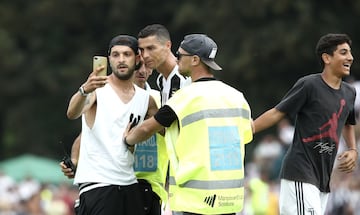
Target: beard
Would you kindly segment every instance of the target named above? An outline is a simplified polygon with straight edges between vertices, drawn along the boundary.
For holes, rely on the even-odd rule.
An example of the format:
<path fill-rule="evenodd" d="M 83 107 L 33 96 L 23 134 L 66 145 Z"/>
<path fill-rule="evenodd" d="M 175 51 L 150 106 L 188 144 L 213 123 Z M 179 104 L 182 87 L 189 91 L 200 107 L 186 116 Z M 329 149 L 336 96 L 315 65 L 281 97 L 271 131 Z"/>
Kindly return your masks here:
<path fill-rule="evenodd" d="M 191 74 L 190 70 L 180 70 L 179 68 L 179 73 L 184 76 L 186 77 L 190 77 L 191 75 Z"/>
<path fill-rule="evenodd" d="M 117 67 L 112 67 L 112 70 L 114 74 L 118 79 L 123 80 L 128 80 L 132 78 L 135 70 L 135 65 L 131 66 L 133 67 L 128 67 L 128 71 L 126 73 L 122 73 L 118 72 Z"/>

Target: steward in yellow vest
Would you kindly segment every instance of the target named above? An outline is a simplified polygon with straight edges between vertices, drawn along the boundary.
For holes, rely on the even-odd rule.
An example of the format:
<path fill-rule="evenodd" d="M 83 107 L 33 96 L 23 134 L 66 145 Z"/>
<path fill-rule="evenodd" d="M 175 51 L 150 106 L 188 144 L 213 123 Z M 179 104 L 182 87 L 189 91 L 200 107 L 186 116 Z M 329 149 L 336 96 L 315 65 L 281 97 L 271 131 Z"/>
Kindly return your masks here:
<path fill-rule="evenodd" d="M 136 145 L 136 148 L 134 152 L 134 156 L 135 160 L 134 165 L 134 169 L 139 182 L 141 187 L 141 180 L 144 180 L 151 185 L 152 191 L 156 193 L 162 202 L 167 202 L 168 198 L 167 192 L 165 188 L 165 185 L 168 167 L 169 161 L 166 149 L 165 141 L 163 136 L 159 134 L 154 134 L 148 139 Z M 160 105 L 160 92 L 149 88 L 151 87 L 147 85 L 145 90 L 149 90 L 151 95 L 154 99 L 159 107 Z"/>
<path fill-rule="evenodd" d="M 189 211 L 202 214 L 214 214 L 239 212 L 243 208 L 244 194 L 244 168 L 243 163 L 245 154 L 244 145 L 252 140 L 250 110 L 249 106 L 242 94 L 238 91 L 217 80 L 200 80 L 174 94 L 167 104 L 177 115 L 178 121 L 174 122 L 166 132 L 166 143 L 168 144 L 170 161 L 170 185 L 169 192 L 171 209 L 177 211 Z"/>
<path fill-rule="evenodd" d="M 217 49 L 216 43 L 206 35 L 200 34 L 186 35 L 177 52 L 179 69 L 180 73 L 187 76 L 191 76 L 192 84 L 177 91 L 169 100 L 155 115 L 132 130 L 128 127 L 124 134 L 124 144 L 131 146 L 145 139 L 166 127 L 166 142 L 170 163 L 170 188 L 169 192 L 170 208 L 176 214 L 234 214 L 242 210 L 244 199 L 244 158 L 245 154 L 244 145 L 252 140 L 252 128 L 251 111 L 249 105 L 241 92 L 215 79 L 211 70 L 222 70 L 214 61 Z"/>
<path fill-rule="evenodd" d="M 140 188 L 142 192 L 142 197 L 144 201 L 144 209 L 146 215 L 161 215 L 161 205 L 167 203 L 168 199 L 167 190 L 166 192 L 165 185 L 169 161 L 166 150 L 166 147 L 163 135 L 155 134 L 148 139 L 136 145 L 134 152 L 134 170 L 139 183 Z M 146 90 L 155 100 L 157 107 L 161 107 L 160 92 L 151 88 L 147 81 L 153 70 L 152 68 L 146 66 L 143 58 L 141 56 L 140 61 L 141 63 L 134 75 L 134 83 L 138 86 Z"/>

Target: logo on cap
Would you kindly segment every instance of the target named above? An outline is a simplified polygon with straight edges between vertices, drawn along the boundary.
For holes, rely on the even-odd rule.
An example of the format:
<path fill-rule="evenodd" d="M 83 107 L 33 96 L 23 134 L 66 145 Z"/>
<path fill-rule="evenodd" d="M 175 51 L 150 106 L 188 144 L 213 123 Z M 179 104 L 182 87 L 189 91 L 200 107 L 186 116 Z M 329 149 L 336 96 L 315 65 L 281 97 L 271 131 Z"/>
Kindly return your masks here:
<path fill-rule="evenodd" d="M 209 56 L 210 59 L 214 59 L 216 55 L 217 51 L 217 48 L 212 48 L 212 50 Z"/>

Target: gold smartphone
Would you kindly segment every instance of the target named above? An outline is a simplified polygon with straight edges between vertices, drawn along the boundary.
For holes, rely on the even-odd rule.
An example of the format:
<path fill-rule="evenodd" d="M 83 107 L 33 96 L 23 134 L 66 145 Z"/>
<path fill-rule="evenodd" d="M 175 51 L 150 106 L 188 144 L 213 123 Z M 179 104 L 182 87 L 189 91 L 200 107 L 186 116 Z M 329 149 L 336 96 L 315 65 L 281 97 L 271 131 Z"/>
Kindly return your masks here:
<path fill-rule="evenodd" d="M 93 59 L 93 71 L 95 71 L 95 69 L 101 66 L 104 66 L 104 69 L 100 72 L 97 74 L 100 76 L 106 76 L 107 74 L 107 57 L 103 56 L 94 56 Z"/>

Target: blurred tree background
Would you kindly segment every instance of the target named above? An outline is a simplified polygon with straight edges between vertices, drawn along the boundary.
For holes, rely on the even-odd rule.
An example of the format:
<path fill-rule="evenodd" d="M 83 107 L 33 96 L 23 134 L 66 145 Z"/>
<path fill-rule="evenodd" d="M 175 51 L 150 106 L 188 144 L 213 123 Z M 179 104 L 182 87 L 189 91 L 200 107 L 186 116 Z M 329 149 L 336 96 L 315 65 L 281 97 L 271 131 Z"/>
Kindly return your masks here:
<path fill-rule="evenodd" d="M 299 77 L 307 74 L 319 72 L 319 67 L 314 53 L 315 45 L 321 35 L 328 33 L 347 33 L 353 40 L 353 56 L 357 59 L 360 45 L 360 30 L 356 27 L 359 23 L 360 1 L 350 0 L 335 1 L 291 0 L 224 0 L 220 1 L 208 0 L 77 0 L 36 0 L 32 1 L 12 0 L 1 0 L 0 5 L 0 68 L 1 72 L 0 85 L 0 160 L 27 152 L 59 159 L 63 156 L 64 147 L 69 152 L 73 140 L 80 131 L 80 120 L 71 121 L 66 118 L 66 109 L 71 96 L 87 78 L 92 69 L 92 55 L 106 55 L 108 43 L 113 36 L 120 34 L 128 34 L 137 36 L 138 31 L 148 24 L 159 23 L 165 25 L 171 33 L 174 53 L 185 34 L 192 33 L 205 33 L 214 38 L 219 47 L 217 62 L 223 67 L 223 71 L 218 73 L 218 78 L 244 92 L 252 108 L 254 118 L 267 109 L 275 105 Z M 359 67 L 356 60 L 352 67 L 352 73 L 356 78 L 360 78 Z M 260 134 L 255 136 L 254 143 L 259 138 Z M 254 146 L 248 146 L 249 151 Z"/>

